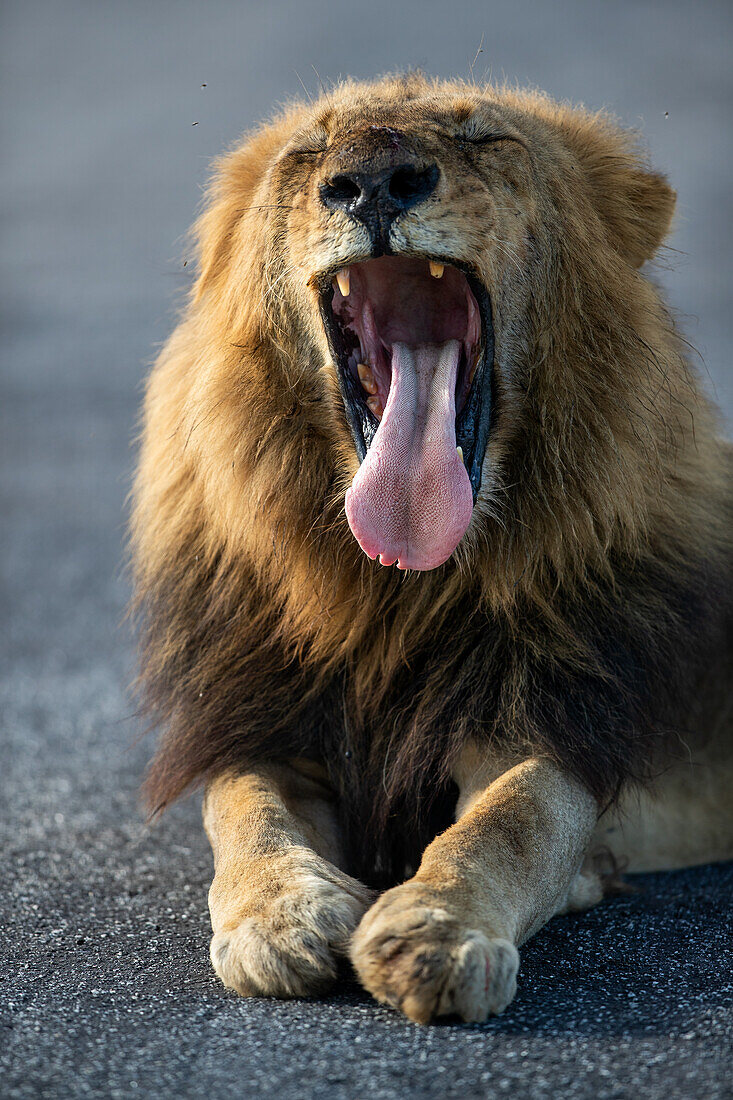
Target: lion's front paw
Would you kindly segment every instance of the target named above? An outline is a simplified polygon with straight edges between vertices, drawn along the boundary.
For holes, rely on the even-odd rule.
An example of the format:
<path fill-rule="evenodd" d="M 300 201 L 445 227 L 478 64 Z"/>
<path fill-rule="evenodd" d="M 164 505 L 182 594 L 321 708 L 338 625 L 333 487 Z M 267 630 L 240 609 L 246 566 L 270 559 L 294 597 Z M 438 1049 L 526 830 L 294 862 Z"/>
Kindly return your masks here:
<path fill-rule="evenodd" d="M 260 904 L 233 927 L 219 931 L 212 937 L 210 953 L 214 969 L 225 985 L 245 996 L 299 997 L 322 993 L 334 980 L 337 970 L 337 956 L 346 954 L 350 938 L 371 899 L 367 891 L 354 881 L 341 876 L 349 889 L 308 871 L 291 878 L 286 891 Z"/>
<path fill-rule="evenodd" d="M 519 960 L 517 950 L 508 940 L 488 937 L 465 922 L 417 884 L 408 883 L 389 891 L 367 912 L 353 938 L 350 955 L 363 986 L 377 999 L 400 1009 L 412 1020 L 424 1024 L 438 1016 L 457 1014 L 467 1022 L 482 1022 L 491 1014 L 500 1014 L 514 997 Z"/>

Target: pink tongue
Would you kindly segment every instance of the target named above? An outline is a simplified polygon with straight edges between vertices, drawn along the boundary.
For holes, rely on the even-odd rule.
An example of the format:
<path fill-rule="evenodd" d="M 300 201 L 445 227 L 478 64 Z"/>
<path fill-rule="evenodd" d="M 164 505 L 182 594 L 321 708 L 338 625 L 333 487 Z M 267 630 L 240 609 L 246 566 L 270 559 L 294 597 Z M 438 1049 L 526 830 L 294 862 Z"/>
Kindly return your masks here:
<path fill-rule="evenodd" d="M 346 496 L 346 512 L 350 527 L 363 550 L 371 559 L 380 556 L 381 564 L 421 570 L 436 568 L 450 557 L 468 527 L 473 509 L 472 489 L 466 469 L 455 448 L 455 389 L 461 344 L 455 339 L 442 344 L 412 347 L 396 342 L 392 348 L 392 377 L 387 403 L 380 426 Z"/>

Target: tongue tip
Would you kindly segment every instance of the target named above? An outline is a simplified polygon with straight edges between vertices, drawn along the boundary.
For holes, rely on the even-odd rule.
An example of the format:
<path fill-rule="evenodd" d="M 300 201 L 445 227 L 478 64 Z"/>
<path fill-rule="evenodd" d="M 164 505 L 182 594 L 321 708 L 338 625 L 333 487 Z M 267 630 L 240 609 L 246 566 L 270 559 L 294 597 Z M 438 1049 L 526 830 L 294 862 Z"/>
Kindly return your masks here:
<path fill-rule="evenodd" d="M 457 542 L 448 552 L 442 551 L 436 554 L 424 553 L 410 551 L 396 560 L 397 568 L 403 571 L 430 571 L 440 567 L 448 561 L 454 552 L 458 544 Z"/>
<path fill-rule="evenodd" d="M 419 530 L 398 524 L 396 529 L 389 508 L 371 509 L 369 500 L 352 486 L 346 494 L 345 507 L 347 519 L 352 532 L 365 554 L 385 567 L 396 566 L 399 570 L 428 571 L 438 568 L 450 558 L 461 541 L 470 523 L 473 510 L 473 495 L 467 473 L 462 463 L 453 492 L 449 493 L 451 504 L 449 514 L 441 516 L 443 523 L 439 522 L 428 531 L 421 524 Z"/>

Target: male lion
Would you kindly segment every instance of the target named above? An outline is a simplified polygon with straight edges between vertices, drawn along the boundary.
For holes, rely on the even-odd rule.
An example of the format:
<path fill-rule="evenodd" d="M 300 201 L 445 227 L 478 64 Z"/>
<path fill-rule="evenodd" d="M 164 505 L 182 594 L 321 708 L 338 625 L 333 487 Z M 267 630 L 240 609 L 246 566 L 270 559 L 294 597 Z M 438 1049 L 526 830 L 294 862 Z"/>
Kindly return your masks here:
<path fill-rule="evenodd" d="M 731 502 L 728 454 L 661 296 L 640 270 L 669 230 L 675 194 L 644 164 L 634 140 L 605 118 L 525 93 L 410 77 L 338 85 L 313 105 L 294 105 L 221 160 L 198 228 L 200 275 L 182 320 L 163 351 L 149 381 L 132 525 L 137 594 L 144 621 L 143 680 L 153 715 L 166 729 L 146 782 L 150 808 L 159 811 L 199 778 L 207 782 L 204 817 L 217 868 L 210 894 L 213 965 L 224 983 L 245 995 L 303 996 L 325 990 L 346 953 L 367 990 L 417 1022 L 452 1013 L 473 1022 L 505 1009 L 516 989 L 518 946 L 555 914 L 592 905 L 605 893 L 597 853 L 635 872 L 733 857 L 733 757 L 730 714 Z"/>

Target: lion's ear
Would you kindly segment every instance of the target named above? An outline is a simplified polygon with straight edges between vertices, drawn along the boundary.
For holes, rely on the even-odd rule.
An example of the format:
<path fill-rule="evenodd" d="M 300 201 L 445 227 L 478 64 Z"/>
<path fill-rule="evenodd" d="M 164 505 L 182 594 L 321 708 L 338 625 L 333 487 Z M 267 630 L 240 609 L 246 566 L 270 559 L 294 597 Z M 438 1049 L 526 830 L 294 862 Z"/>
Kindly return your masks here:
<path fill-rule="evenodd" d="M 551 105 L 550 118 L 559 130 L 564 142 L 580 164 L 589 187 L 593 204 L 604 224 L 613 247 L 634 267 L 639 267 L 653 256 L 669 231 L 677 196 L 662 175 L 648 168 L 644 151 L 640 146 L 637 135 L 621 128 L 613 119 L 602 113 L 589 113 L 577 108 Z"/>
<path fill-rule="evenodd" d="M 668 233 L 676 201 L 676 195 L 661 174 L 644 169 L 630 157 L 624 155 L 617 157 L 605 157 L 596 164 L 586 164 L 597 210 L 607 227 L 613 246 L 635 267 L 639 267 L 652 257 Z"/>
<path fill-rule="evenodd" d="M 635 136 L 621 129 L 610 119 L 602 115 L 589 115 L 575 111 L 563 112 L 559 119 L 563 136 L 582 166 L 590 188 L 593 204 L 604 223 L 613 246 L 632 266 L 639 267 L 652 257 L 668 233 L 676 201 L 676 194 L 669 186 L 664 176 L 649 169 Z"/>

